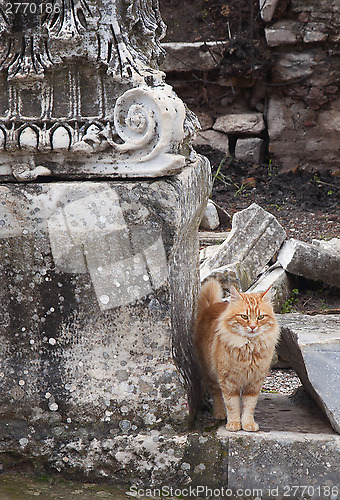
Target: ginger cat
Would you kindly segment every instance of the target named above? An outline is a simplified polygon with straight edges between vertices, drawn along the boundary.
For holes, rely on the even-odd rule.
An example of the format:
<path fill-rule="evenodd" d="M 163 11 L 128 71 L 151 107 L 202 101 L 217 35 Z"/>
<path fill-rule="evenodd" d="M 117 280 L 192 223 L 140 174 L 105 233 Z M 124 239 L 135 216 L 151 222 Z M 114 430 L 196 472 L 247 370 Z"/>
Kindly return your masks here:
<path fill-rule="evenodd" d="M 221 302 L 223 295 L 221 285 L 215 280 L 211 280 L 203 284 L 199 296 L 194 342 L 203 371 L 206 384 L 213 397 L 214 417 L 218 419 L 225 419 L 227 409 L 227 419 L 226 430 L 235 431 L 242 429 L 246 431 L 256 431 L 260 428 L 254 419 L 254 411 L 263 382 L 270 366 L 275 346 L 279 336 L 279 327 L 275 317 L 271 303 L 270 290 L 259 293 L 239 293 L 233 286 L 230 290 L 231 294 L 229 303 Z"/>

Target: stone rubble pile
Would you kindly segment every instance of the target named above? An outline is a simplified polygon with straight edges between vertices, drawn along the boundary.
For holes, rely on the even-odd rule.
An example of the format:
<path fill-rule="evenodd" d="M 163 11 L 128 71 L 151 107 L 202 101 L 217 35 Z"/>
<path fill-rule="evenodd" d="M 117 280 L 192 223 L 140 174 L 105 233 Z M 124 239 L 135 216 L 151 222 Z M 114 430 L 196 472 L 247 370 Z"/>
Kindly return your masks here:
<path fill-rule="evenodd" d="M 258 291 L 273 286 L 273 297 L 276 313 L 281 310 L 282 305 L 289 296 L 292 288 L 291 284 L 293 275 L 322 282 L 327 285 L 338 287 L 340 283 L 340 239 L 334 238 L 329 241 L 314 240 L 310 243 L 306 243 L 293 238 L 287 239 L 286 233 L 275 217 L 254 202 L 246 209 L 235 214 L 232 221 L 232 228 L 222 244 L 204 248 L 201 252 L 201 262 L 200 273 L 202 282 L 214 277 L 220 281 L 226 293 L 232 284 L 243 291 Z M 205 221 L 210 211 L 215 206 L 211 203 L 204 216 Z M 201 229 L 208 227 L 200 225 Z"/>
<path fill-rule="evenodd" d="M 263 269 L 280 247 L 286 236 L 285 232 L 274 216 L 264 210 L 259 206 L 253 203 L 250 207 L 236 214 L 233 219 L 232 229 L 224 243 L 218 248 L 214 255 L 205 261 L 201 267 L 201 280 L 219 276 L 224 286 L 228 287 L 232 284 L 243 290 L 248 289 Z"/>
<path fill-rule="evenodd" d="M 294 239 L 286 239 L 286 233 L 275 217 L 254 203 L 246 209 L 235 214 L 232 221 L 232 228 L 222 244 L 204 248 L 201 252 L 201 283 L 213 277 L 220 282 L 227 295 L 232 284 L 240 290 L 250 292 L 263 291 L 272 286 L 273 305 L 276 313 L 280 312 L 284 303 L 291 295 L 296 276 L 319 281 L 327 285 L 340 287 L 340 239 L 336 238 L 326 242 L 315 240 L 310 244 Z M 279 315 L 282 328 L 282 338 L 277 354 L 294 368 L 308 392 L 326 414 L 335 430 L 340 433 L 340 398 L 336 389 L 339 385 L 340 347 L 340 318 L 336 314 L 332 314 L 315 317 L 299 314 Z"/>

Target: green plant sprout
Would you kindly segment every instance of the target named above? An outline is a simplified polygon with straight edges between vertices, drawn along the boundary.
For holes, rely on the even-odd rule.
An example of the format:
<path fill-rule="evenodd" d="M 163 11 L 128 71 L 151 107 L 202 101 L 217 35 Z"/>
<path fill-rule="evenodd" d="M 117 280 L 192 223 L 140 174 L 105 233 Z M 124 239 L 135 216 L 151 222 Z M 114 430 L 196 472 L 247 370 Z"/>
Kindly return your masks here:
<path fill-rule="evenodd" d="M 299 290 L 298 289 L 294 289 L 293 288 L 291 297 L 284 302 L 281 309 L 281 313 L 291 313 L 295 304 L 297 303 L 298 298 L 299 294 Z"/>
<path fill-rule="evenodd" d="M 234 186 L 236 190 L 234 196 L 240 196 L 244 191 L 250 187 L 246 184 L 243 183 L 240 185 L 234 182 L 231 177 L 227 176 L 220 172 L 224 164 L 230 165 L 232 158 L 231 156 L 225 156 L 221 161 L 213 177 L 213 186 L 216 179 L 220 180 L 224 185 L 229 186 Z"/>

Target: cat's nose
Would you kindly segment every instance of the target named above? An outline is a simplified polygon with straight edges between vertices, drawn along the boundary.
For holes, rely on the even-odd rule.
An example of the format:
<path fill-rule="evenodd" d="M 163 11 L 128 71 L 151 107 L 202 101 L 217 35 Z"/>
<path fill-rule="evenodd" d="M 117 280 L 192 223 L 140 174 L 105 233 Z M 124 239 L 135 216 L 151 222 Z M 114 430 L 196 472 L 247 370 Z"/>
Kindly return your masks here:
<path fill-rule="evenodd" d="M 258 327 L 255 325 L 253 325 L 255 326 L 249 325 L 249 327 L 253 333 L 256 329 Z"/>

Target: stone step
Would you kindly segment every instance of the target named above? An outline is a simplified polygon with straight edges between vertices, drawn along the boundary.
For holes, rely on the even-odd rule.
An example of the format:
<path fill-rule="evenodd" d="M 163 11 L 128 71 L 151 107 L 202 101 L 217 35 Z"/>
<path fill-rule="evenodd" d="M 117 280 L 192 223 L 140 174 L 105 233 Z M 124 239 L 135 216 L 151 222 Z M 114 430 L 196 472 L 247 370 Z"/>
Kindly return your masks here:
<path fill-rule="evenodd" d="M 116 487 L 124 486 L 129 496 L 136 496 L 137 488 L 141 494 L 139 498 L 159 497 L 155 489 L 163 489 L 163 495 L 172 498 L 180 496 L 188 497 L 188 491 L 191 486 L 191 498 L 284 498 L 324 498 L 336 500 L 338 492 L 338 473 L 340 437 L 334 432 L 317 407 L 304 393 L 293 397 L 267 393 L 262 393 L 255 413 L 261 429 L 258 433 L 236 432 L 227 432 L 222 422 L 216 422 L 209 413 L 200 414 L 191 432 L 175 430 L 167 424 L 160 428 L 116 433 L 109 433 L 91 428 L 76 428 L 61 422 L 51 422 L 53 439 L 49 439 L 36 423 L 0 422 L 1 441 L 0 446 L 0 461 L 4 473 L 8 470 L 8 464 L 20 463 L 23 454 L 29 451 L 30 461 L 26 459 L 26 471 L 30 462 L 38 464 L 36 473 L 51 472 L 53 457 L 58 456 L 59 460 L 55 462 L 54 474 L 60 477 L 69 476 L 76 473 L 77 480 L 89 481 L 100 480 Z M 14 453 L 9 456 L 1 452 L 10 438 Z M 101 484 L 100 492 L 106 488 Z"/>

